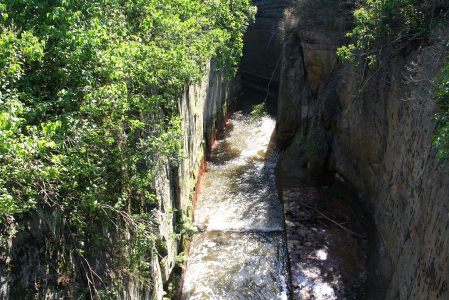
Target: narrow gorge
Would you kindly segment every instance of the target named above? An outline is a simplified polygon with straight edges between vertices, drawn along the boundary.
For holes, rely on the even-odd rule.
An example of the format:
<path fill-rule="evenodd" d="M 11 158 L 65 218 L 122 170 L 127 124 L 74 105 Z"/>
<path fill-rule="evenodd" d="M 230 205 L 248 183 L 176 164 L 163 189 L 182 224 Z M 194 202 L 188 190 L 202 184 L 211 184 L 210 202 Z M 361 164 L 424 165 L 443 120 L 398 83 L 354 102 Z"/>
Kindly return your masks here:
<path fill-rule="evenodd" d="M 249 0 L 71 1 L 6 1 L 0 4 L 0 299 L 183 299 L 258 299 L 324 300 L 341 299 L 406 300 L 449 299 L 449 110 L 449 5 L 447 0 L 416 1 L 412 0 Z"/>
<path fill-rule="evenodd" d="M 277 139 L 282 151 L 279 163 L 280 184 L 283 190 L 306 184 L 329 189 L 330 193 L 345 197 L 358 196 L 359 216 L 364 216 L 365 227 L 370 237 L 368 241 L 368 272 L 367 299 L 448 299 L 449 216 L 448 212 L 449 188 L 448 165 L 437 158 L 437 148 L 432 145 L 432 133 L 437 132 L 432 118 L 438 109 L 429 92 L 431 81 L 442 69 L 448 54 L 447 10 L 434 10 L 443 14 L 427 38 L 382 44 L 377 69 L 371 69 L 363 62 L 357 66 L 339 61 L 336 53 L 338 48 L 350 42 L 346 35 L 352 28 L 352 3 L 343 1 L 299 1 L 294 11 L 287 12 L 283 21 L 284 46 L 282 55 L 277 122 Z M 434 2 L 435 7 L 444 7 L 444 3 Z M 344 185 L 348 191 L 341 192 Z"/>
<path fill-rule="evenodd" d="M 273 133 L 275 125 L 274 116 L 251 117 L 251 99 L 242 95 L 240 107 L 226 123 L 223 131 L 217 138 L 210 154 L 205 172 L 200 181 L 198 199 L 195 206 L 194 223 L 200 231 L 194 237 L 189 251 L 183 287 L 182 299 L 288 299 L 290 295 L 290 282 L 288 266 L 288 258 L 283 220 L 283 213 L 276 186 L 275 169 L 277 158 Z"/>
<path fill-rule="evenodd" d="M 281 152 L 278 165 L 279 184 L 284 196 L 284 209 L 290 236 L 299 231 L 306 232 L 309 225 L 289 223 L 289 218 L 297 219 L 298 208 L 302 214 L 311 215 L 310 210 L 297 202 L 311 206 L 338 220 L 355 231 L 367 234 L 367 271 L 365 296 L 354 293 L 330 297 L 356 299 L 444 299 L 448 297 L 449 216 L 448 212 L 449 190 L 448 165 L 437 158 L 437 148 L 432 145 L 432 134 L 437 130 L 432 119 L 438 109 L 429 91 L 431 84 L 445 64 L 448 54 L 447 5 L 440 1 L 432 1 L 434 23 L 428 36 L 420 39 L 411 35 L 403 40 L 379 39 L 379 58 L 377 69 L 367 67 L 368 59 L 356 66 L 352 63 L 342 63 L 337 54 L 338 49 L 352 41 L 347 35 L 354 27 L 353 11 L 358 8 L 352 1 L 262 1 L 255 1 L 259 9 L 255 23 L 247 32 L 242 67 L 243 79 L 273 88 L 279 87 L 276 132 L 278 148 Z M 307 255 L 307 234 L 298 241 L 298 235 L 290 237 L 289 251 Z M 357 217 L 353 219 L 341 216 L 341 207 L 349 204 Z M 300 282 L 293 282 L 294 288 L 308 289 Z M 365 6 L 359 10 L 360 16 L 370 8 L 375 6 Z M 331 200 L 320 200 L 323 193 L 331 196 Z M 343 241 L 333 248 L 347 249 Z M 314 192 L 304 190 L 308 186 L 316 187 Z M 342 256 L 358 257 L 350 251 Z M 368 24 L 368 33 L 377 34 Z M 363 24 L 363 19 L 359 19 L 357 24 Z M 295 262 L 291 261 L 293 274 Z M 258 59 L 262 61 L 258 64 L 253 64 Z M 437 20 L 436 13 L 442 13 Z"/>

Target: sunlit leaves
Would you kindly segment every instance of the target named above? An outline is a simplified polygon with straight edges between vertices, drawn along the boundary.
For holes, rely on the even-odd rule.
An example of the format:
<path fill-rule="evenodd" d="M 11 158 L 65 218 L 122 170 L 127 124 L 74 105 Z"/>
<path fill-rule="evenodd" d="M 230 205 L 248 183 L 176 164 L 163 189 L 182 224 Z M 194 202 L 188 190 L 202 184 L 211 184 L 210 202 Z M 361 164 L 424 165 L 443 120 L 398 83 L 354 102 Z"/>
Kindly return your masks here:
<path fill-rule="evenodd" d="M 84 245 L 90 222 L 102 216 L 105 226 L 122 223 L 134 228 L 134 247 L 129 248 L 135 257 L 137 268 L 146 265 L 141 255 L 155 243 L 150 231 L 155 225 L 152 211 L 157 200 L 154 190 L 154 178 L 169 165 L 175 168 L 181 156 L 180 143 L 182 134 L 181 119 L 177 117 L 177 102 L 187 85 L 197 82 L 204 76 L 206 63 L 213 58 L 229 77 L 235 74 L 242 49 L 243 32 L 254 17 L 255 7 L 250 7 L 249 0 L 222 1 L 218 0 L 105 0 L 96 1 L 61 0 L 51 1 L 23 0 L 3 0 L 0 7 L 0 221 L 19 215 L 40 205 L 58 207 L 69 227 L 76 230 L 70 232 L 79 254 L 85 255 Z"/>
<path fill-rule="evenodd" d="M 436 123 L 437 127 L 433 135 L 433 145 L 438 148 L 438 158 L 443 161 L 449 160 L 449 57 L 447 57 L 446 63 L 437 76 L 433 82 L 433 85 L 431 90 L 433 97 L 435 101 L 438 106 L 438 110 L 433 119 Z"/>
<path fill-rule="evenodd" d="M 61 1 L 51 2 L 10 0 L 2 3 L 2 31 L 0 43 L 0 70 L 2 109 L 1 125 L 3 138 L 0 150 L 11 155 L 2 157 L 2 163 L 19 169 L 29 164 L 34 171 L 32 182 L 50 182 L 61 193 L 58 200 L 64 205 L 63 193 L 70 193 L 69 199 L 100 199 L 112 204 L 125 194 L 131 197 L 134 192 L 146 195 L 160 164 L 175 160 L 181 133 L 180 122 L 176 118 L 176 102 L 185 85 L 195 82 L 203 75 L 205 63 L 215 57 L 232 75 L 241 53 L 243 31 L 254 16 L 255 11 L 246 0 L 233 1 L 233 7 L 226 1 L 177 0 L 145 1 L 138 0 L 89 2 L 75 1 Z M 10 196 L 14 196 L 20 207 L 21 197 L 12 187 L 17 179 L 3 178 Z M 19 158 L 27 156 L 27 162 Z M 34 184 L 33 190 L 41 188 Z M 135 168 L 139 164 L 146 167 Z"/>
<path fill-rule="evenodd" d="M 430 31 L 432 19 L 437 15 L 436 6 L 424 1 L 410 0 L 366 0 L 359 8 L 354 11 L 354 28 L 346 36 L 353 38 L 352 43 L 338 49 L 337 54 L 343 62 L 350 61 L 357 62 L 357 56 L 367 61 L 370 68 L 376 68 L 378 65 L 379 56 L 383 55 L 382 50 L 385 45 L 390 44 L 401 45 L 419 37 Z"/>

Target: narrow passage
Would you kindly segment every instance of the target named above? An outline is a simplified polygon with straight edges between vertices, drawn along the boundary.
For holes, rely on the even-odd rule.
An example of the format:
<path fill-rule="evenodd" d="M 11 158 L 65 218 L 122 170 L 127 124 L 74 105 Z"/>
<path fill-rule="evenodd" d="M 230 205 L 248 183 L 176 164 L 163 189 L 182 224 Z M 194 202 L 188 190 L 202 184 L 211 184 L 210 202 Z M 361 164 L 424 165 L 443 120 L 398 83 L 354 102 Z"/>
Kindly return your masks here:
<path fill-rule="evenodd" d="M 277 157 L 275 142 L 272 137 L 275 126 L 275 118 L 268 116 L 254 119 L 249 116 L 251 106 L 248 102 L 245 107 L 233 115 L 227 123 L 225 129 L 214 146 L 208 162 L 207 171 L 201 182 L 201 191 L 195 209 L 195 224 L 201 231 L 193 239 L 187 264 L 181 299 L 288 299 L 290 295 L 290 283 L 283 217 L 283 209 L 278 197 L 275 176 L 275 168 Z"/>

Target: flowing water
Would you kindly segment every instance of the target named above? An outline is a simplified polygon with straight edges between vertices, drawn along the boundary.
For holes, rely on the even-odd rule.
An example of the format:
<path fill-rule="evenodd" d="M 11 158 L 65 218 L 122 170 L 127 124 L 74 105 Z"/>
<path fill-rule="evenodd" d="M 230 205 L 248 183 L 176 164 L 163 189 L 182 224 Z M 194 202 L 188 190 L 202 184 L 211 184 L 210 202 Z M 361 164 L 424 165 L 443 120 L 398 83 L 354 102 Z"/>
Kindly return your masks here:
<path fill-rule="evenodd" d="M 277 158 L 272 136 L 275 126 L 275 120 L 268 116 L 257 119 L 251 119 L 246 112 L 241 111 L 234 114 L 227 123 L 222 135 L 216 142 L 211 153 L 206 172 L 201 181 L 201 193 L 198 197 L 194 213 L 195 224 L 201 231 L 193 239 L 189 253 L 181 299 L 288 299 L 290 292 L 288 264 L 284 227 L 282 206 L 278 198 L 274 170 Z"/>

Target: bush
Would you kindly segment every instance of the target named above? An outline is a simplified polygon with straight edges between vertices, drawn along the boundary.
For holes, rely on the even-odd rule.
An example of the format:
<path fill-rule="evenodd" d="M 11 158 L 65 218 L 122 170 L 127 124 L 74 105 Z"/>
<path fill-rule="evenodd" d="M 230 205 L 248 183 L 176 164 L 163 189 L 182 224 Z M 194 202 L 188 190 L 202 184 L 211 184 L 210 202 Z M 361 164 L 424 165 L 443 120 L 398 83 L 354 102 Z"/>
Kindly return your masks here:
<path fill-rule="evenodd" d="M 437 21 L 449 7 L 449 3 L 444 0 L 423 1 L 415 0 L 365 0 L 354 12 L 354 29 L 346 35 L 352 38 L 352 43 L 338 49 L 337 54 L 343 62 L 351 61 L 357 64 L 363 59 L 371 69 L 379 66 L 379 60 L 384 55 L 383 51 L 388 44 L 395 48 L 398 52 L 413 41 L 426 38 L 435 25 Z"/>
<path fill-rule="evenodd" d="M 215 59 L 230 76 L 235 74 L 242 49 L 242 38 L 244 30 L 254 17 L 255 9 L 249 5 L 249 0 L 234 0 L 232 7 L 225 1 L 171 0 L 150 1 L 132 0 L 112 0 L 90 1 L 66 0 L 47 1 L 27 0 L 5 0 L 0 3 L 0 166 L 0 224 L 6 227 L 6 220 L 11 220 L 38 206 L 51 206 L 63 212 L 65 225 L 72 230 L 66 235 L 80 257 L 84 256 L 86 234 L 93 220 L 102 218 L 105 226 L 120 225 L 133 233 L 130 253 L 137 253 L 133 263 L 147 265 L 139 256 L 150 248 L 156 238 L 153 210 L 156 198 L 153 188 L 153 179 L 165 164 L 176 166 L 179 157 L 180 138 L 183 133 L 180 119 L 177 115 L 177 100 L 187 85 L 198 81 L 203 74 L 208 60 Z M 78 263 L 83 266 L 87 261 L 80 258 Z"/>
<path fill-rule="evenodd" d="M 255 105 L 252 106 L 252 111 L 250 112 L 250 116 L 253 118 L 260 118 L 266 115 L 267 114 L 266 103 L 267 102 L 262 102 L 262 103 Z"/>

